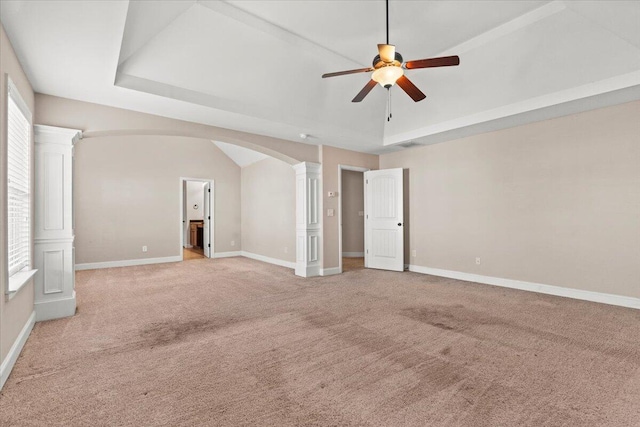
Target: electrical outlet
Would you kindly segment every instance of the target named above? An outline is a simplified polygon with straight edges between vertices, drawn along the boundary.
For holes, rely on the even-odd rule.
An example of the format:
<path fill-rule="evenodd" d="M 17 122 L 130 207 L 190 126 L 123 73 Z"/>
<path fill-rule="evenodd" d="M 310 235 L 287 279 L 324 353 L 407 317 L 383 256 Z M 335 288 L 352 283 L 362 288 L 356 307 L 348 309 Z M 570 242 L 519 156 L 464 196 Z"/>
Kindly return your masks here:
<path fill-rule="evenodd" d="M 358 216 L 363 217 L 364 215 L 364 211 L 359 211 L 358 214 Z"/>
<path fill-rule="evenodd" d="M 142 246 L 142 252 L 147 252 L 147 246 L 145 245 L 146 246 Z"/>
<path fill-rule="evenodd" d="M 412 257 L 416 257 L 417 256 L 417 252 L 415 249 L 411 251 L 411 253 Z"/>
<path fill-rule="evenodd" d="M 327 211 L 327 215 L 328 217 L 332 217 L 336 214 L 335 213 L 334 209 L 328 209 Z"/>
<path fill-rule="evenodd" d="M 476 263 L 476 265 L 480 265 L 481 263 L 481 259 L 480 257 L 476 257 L 475 261 Z"/>
<path fill-rule="evenodd" d="M 235 246 L 235 241 L 231 241 L 230 244 L 231 246 Z"/>

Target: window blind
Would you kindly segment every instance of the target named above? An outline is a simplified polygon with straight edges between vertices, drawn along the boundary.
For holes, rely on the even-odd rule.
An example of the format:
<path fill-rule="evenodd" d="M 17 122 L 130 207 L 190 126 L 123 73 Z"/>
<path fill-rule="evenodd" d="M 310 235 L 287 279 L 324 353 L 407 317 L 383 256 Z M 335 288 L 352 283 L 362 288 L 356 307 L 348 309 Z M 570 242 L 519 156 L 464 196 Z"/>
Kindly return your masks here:
<path fill-rule="evenodd" d="M 8 210 L 7 214 L 8 260 L 8 272 L 10 276 L 30 265 L 30 226 L 31 222 L 30 201 L 30 189 L 31 115 L 14 86 L 9 84 L 9 94 L 7 102 L 7 200 Z"/>

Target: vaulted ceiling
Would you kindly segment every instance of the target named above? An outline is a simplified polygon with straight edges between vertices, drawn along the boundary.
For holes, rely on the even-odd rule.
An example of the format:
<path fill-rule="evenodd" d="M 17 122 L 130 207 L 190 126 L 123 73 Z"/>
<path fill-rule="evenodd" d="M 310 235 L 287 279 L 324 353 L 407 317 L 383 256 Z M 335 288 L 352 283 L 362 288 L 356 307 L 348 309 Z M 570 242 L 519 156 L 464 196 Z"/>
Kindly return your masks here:
<path fill-rule="evenodd" d="M 26 72 L 37 92 L 298 141 L 301 133 L 311 135 L 303 142 L 332 145 L 364 152 L 385 152 L 402 143 L 431 143 L 640 98 L 640 1 L 390 1 L 390 41 L 407 60 L 454 54 L 461 56 L 461 66 L 407 71 L 407 75 L 428 97 L 416 104 L 397 87 L 391 89 L 393 119 L 386 121 L 387 91 L 378 86 L 359 104 L 350 101 L 370 78 L 366 73 L 321 80 L 322 73 L 369 66 L 385 36 L 384 1 L 87 1 L 2 1 L 0 18 Z"/>

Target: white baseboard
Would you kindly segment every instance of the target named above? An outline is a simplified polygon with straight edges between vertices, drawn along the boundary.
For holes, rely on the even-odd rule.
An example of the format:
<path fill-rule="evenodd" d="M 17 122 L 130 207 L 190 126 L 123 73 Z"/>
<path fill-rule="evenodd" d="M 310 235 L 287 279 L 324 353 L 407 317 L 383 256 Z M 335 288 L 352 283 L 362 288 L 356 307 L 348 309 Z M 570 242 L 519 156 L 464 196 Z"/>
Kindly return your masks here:
<path fill-rule="evenodd" d="M 409 265 L 409 271 L 466 281 L 522 290 L 589 301 L 631 308 L 640 309 L 640 298 L 629 297 L 618 295 L 542 284 L 480 275 L 455 271 L 445 270 L 419 266 L 415 265 Z"/>
<path fill-rule="evenodd" d="M 320 275 L 320 267 L 316 265 L 308 266 L 304 266 L 304 265 L 300 267 L 296 266 L 294 270 L 294 273 L 296 276 L 308 278 L 309 277 L 316 277 Z"/>
<path fill-rule="evenodd" d="M 213 259 L 214 258 L 220 258 L 233 257 L 242 256 L 242 252 L 240 251 L 232 251 L 228 252 L 220 252 L 214 253 Z"/>
<path fill-rule="evenodd" d="M 336 267 L 332 268 L 320 269 L 320 275 L 323 276 L 328 276 L 332 275 L 341 274 L 342 272 L 341 268 L 339 267 Z"/>
<path fill-rule="evenodd" d="M 34 326 L 36 315 L 35 311 L 32 313 L 13 344 L 10 349 L 7 355 L 0 365 L 0 390 L 1 390 L 9 376 Z"/>
<path fill-rule="evenodd" d="M 265 256 L 244 251 L 241 251 L 241 256 L 260 261 L 280 266 L 292 269 L 295 269 L 296 263 L 273 258 Z"/>
<path fill-rule="evenodd" d="M 183 256 L 172 256 L 170 257 L 150 258 L 127 260 L 90 263 L 76 264 L 75 269 L 76 271 L 81 270 L 100 269 L 105 268 L 122 267 L 142 265 L 164 263 L 175 262 L 179 262 L 183 260 Z"/>
<path fill-rule="evenodd" d="M 185 244 L 183 247 L 187 249 L 190 249 L 194 247 L 190 244 Z"/>
<path fill-rule="evenodd" d="M 115 261 L 92 263 L 77 264 L 75 267 L 76 271 L 83 270 L 131 266 L 164 263 L 175 262 L 182 262 L 182 256 L 176 256 L 172 257 L 152 258 L 129 260 Z M 286 261 L 244 251 L 234 251 L 232 252 L 220 252 L 214 254 L 214 258 L 220 258 L 241 256 L 293 269 L 295 269 L 295 262 Z"/>
<path fill-rule="evenodd" d="M 68 298 L 50 301 L 36 302 L 34 303 L 34 307 L 36 315 L 36 321 L 43 321 L 67 317 L 73 316 L 76 311 L 76 294 L 74 290 L 72 297 Z"/>
<path fill-rule="evenodd" d="M 343 257 L 352 258 L 363 258 L 365 254 L 363 253 L 365 252 L 343 252 L 342 255 Z"/>

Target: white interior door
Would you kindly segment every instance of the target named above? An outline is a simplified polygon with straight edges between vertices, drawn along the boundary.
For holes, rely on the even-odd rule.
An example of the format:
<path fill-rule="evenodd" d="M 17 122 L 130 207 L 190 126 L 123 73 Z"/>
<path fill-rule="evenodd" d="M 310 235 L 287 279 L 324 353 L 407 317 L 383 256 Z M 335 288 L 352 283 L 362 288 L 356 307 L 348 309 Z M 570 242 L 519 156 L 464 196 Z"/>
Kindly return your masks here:
<path fill-rule="evenodd" d="M 204 186 L 204 205 L 203 218 L 204 222 L 203 229 L 203 244 L 204 254 L 206 258 L 211 258 L 211 193 L 211 185 L 208 181 Z"/>
<path fill-rule="evenodd" d="M 403 205 L 403 172 L 401 168 L 384 170 L 368 171 L 364 173 L 365 185 L 365 267 L 370 268 L 398 271 L 404 271 L 404 228 Z"/>
<path fill-rule="evenodd" d="M 182 247 L 187 248 L 193 247 L 190 244 L 189 239 L 190 233 L 188 217 L 187 210 L 187 181 L 183 180 L 182 183 Z"/>

